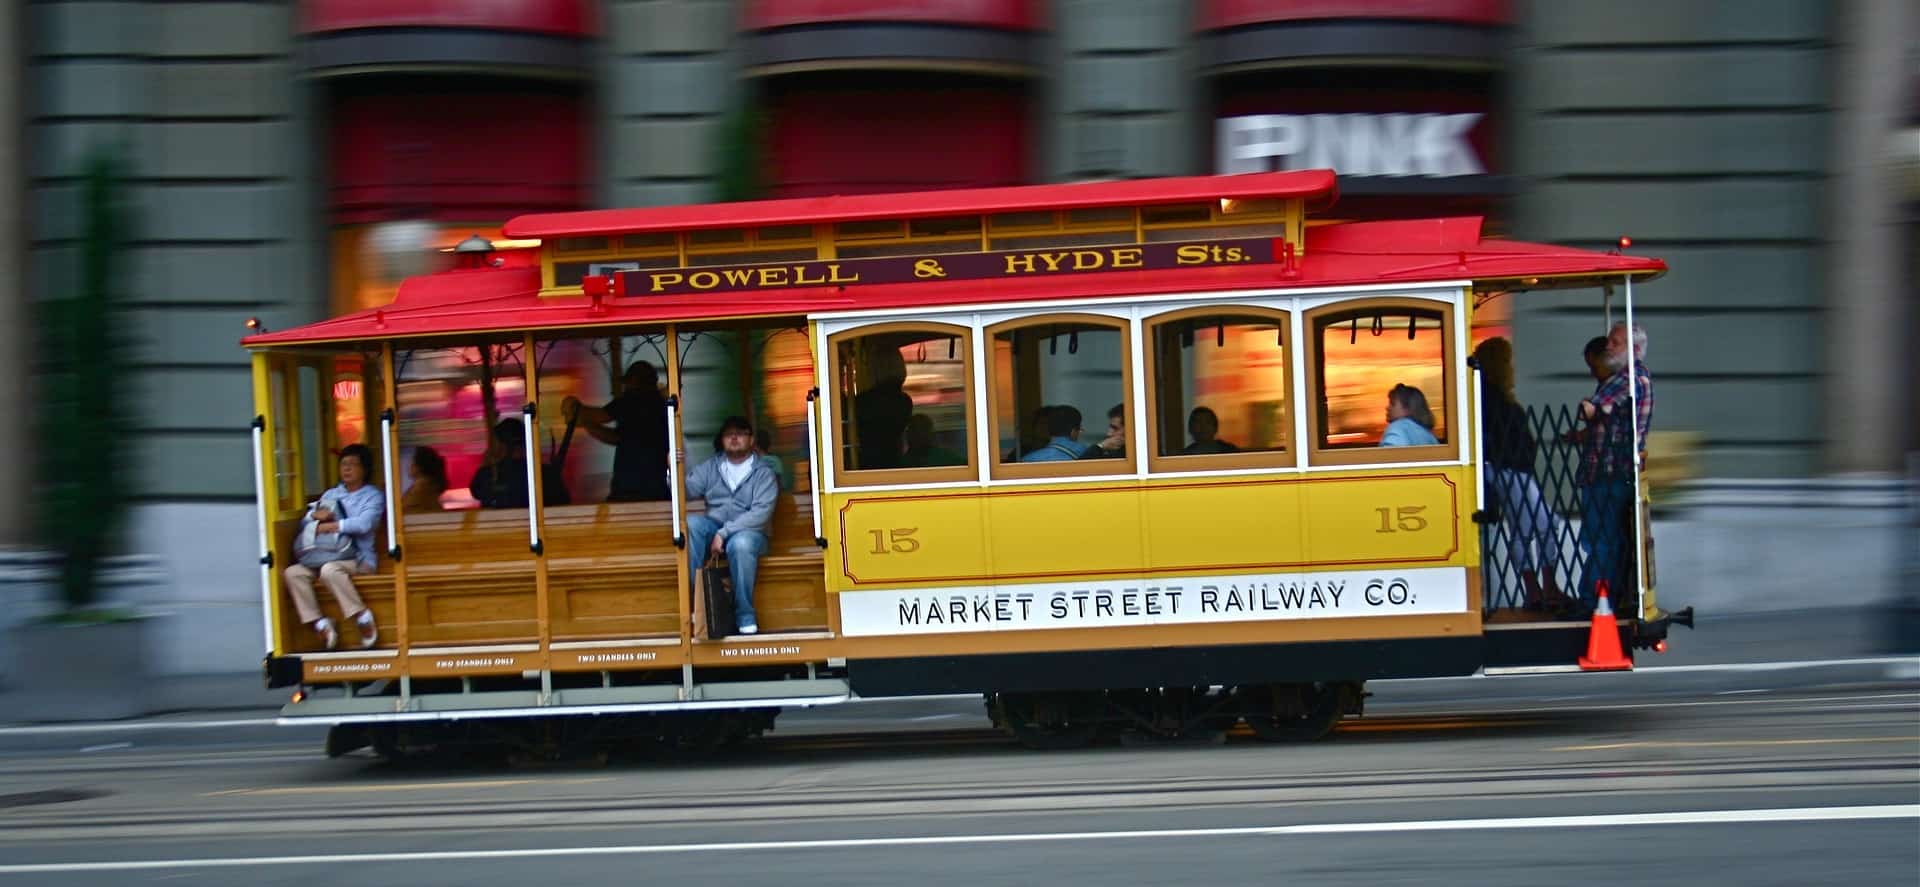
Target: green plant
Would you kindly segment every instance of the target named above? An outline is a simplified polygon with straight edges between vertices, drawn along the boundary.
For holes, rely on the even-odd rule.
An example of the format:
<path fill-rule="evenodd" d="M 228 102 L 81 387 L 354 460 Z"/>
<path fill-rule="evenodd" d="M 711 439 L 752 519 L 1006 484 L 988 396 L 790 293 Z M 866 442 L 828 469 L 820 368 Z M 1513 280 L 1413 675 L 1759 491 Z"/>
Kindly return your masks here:
<path fill-rule="evenodd" d="M 98 603 L 101 567 L 126 515 L 131 399 L 126 395 L 130 384 L 119 289 L 126 279 L 123 269 L 128 216 L 123 204 L 119 150 L 96 149 L 84 163 L 79 203 L 78 284 L 76 292 L 48 294 L 40 301 L 38 450 L 40 484 L 38 518 L 40 538 L 60 556 L 60 589 L 68 619 L 89 620 L 80 614 Z"/>

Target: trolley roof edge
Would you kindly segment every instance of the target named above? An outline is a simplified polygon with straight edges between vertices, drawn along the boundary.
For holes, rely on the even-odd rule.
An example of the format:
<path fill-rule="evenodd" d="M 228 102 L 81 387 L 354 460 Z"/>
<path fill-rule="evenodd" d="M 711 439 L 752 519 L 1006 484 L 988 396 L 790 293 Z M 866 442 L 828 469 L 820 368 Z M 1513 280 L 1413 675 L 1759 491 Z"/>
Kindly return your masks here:
<path fill-rule="evenodd" d="M 1228 199 L 1305 199 L 1311 209 L 1332 205 L 1338 194 L 1334 171 L 1318 169 L 1223 176 L 1197 176 L 803 198 L 645 208 L 626 208 L 523 215 L 508 221 L 502 230 L 510 238 L 572 237 L 696 230 L 725 227 L 759 227 L 1048 210 L 1063 210 L 1184 203 Z"/>
<path fill-rule="evenodd" d="M 1389 284 L 1422 284 L 1471 279 L 1476 289 L 1507 291 L 1591 286 L 1629 276 L 1639 283 L 1665 274 L 1663 260 L 1554 245 L 1483 238 L 1479 216 L 1419 220 L 1346 222 L 1307 227 L 1303 254 L 1266 262 L 992 279 L 965 279 L 788 287 L 771 293 L 731 292 L 633 296 L 543 295 L 540 267 L 511 262 L 502 267 L 449 271 L 407 279 L 392 304 L 286 330 L 250 335 L 240 343 L 250 348 L 346 342 L 815 315 L 824 313 L 1043 302 L 1256 289 L 1265 291 Z M 999 195 L 1004 192 L 1135 187 L 1139 182 L 919 193 L 959 207 L 957 195 Z M 1212 183 L 1204 199 L 1220 199 L 1226 183 L 1298 175 L 1279 173 L 1146 182 Z M 760 204 L 720 204 L 633 212 L 669 214 L 688 209 L 721 214 L 749 207 L 814 201 L 773 201 Z M 965 212 L 997 212 L 1006 204 L 973 204 Z M 576 213 L 538 217 L 553 219 L 595 215 Z M 1251 190 L 1270 197 L 1275 184 Z M 921 203 L 919 213 L 947 212 Z"/>

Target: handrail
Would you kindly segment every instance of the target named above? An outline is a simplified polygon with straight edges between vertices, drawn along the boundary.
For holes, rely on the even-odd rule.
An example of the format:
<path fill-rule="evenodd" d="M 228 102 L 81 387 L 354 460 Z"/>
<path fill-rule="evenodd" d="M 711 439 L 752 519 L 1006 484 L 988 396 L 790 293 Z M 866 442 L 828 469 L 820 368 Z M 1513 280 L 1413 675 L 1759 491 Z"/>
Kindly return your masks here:
<path fill-rule="evenodd" d="M 672 541 L 676 548 L 683 548 L 686 544 L 681 523 L 681 499 L 680 495 L 681 475 L 679 439 L 677 420 L 678 397 L 675 393 L 665 399 L 667 429 L 669 480 L 672 534 Z"/>
<path fill-rule="evenodd" d="M 807 421 L 811 507 L 814 541 L 820 548 L 825 549 L 828 543 L 822 532 L 820 489 L 819 479 L 822 473 L 820 461 L 816 421 L 816 411 L 820 390 L 816 387 L 807 391 L 807 404 L 806 411 Z"/>
<path fill-rule="evenodd" d="M 1473 451 L 1475 479 L 1475 514 L 1484 514 L 1486 508 L 1485 485 L 1485 475 L 1487 436 L 1483 418 L 1482 369 L 1475 361 L 1472 371 L 1472 387 L 1469 394 L 1472 406 L 1472 427 L 1467 438 L 1476 442 Z"/>
<path fill-rule="evenodd" d="M 396 503 L 397 475 L 392 442 L 394 415 L 392 408 L 386 408 L 380 414 L 385 482 L 385 494 L 387 515 L 385 523 L 389 558 L 397 561 L 402 557 L 397 536 L 397 521 L 398 507 Z"/>
<path fill-rule="evenodd" d="M 527 506 L 530 549 L 535 555 L 543 554 L 543 546 L 539 532 L 538 510 L 539 498 L 536 477 L 539 451 L 535 448 L 536 405 L 529 401 L 522 408 L 523 418 L 524 460 L 526 475 Z"/>
<path fill-rule="evenodd" d="M 268 518 L 265 480 L 267 455 L 264 451 L 263 441 L 266 422 L 264 415 L 256 415 L 251 422 L 251 434 L 255 457 L 253 464 L 257 508 L 256 515 L 260 552 L 259 562 L 262 603 L 262 624 L 266 650 L 270 653 L 275 650 L 272 581 L 273 558 Z"/>
<path fill-rule="evenodd" d="M 1633 560 L 1636 570 L 1636 605 L 1640 619 L 1653 615 L 1647 601 L 1646 542 L 1641 498 L 1643 453 L 1639 425 L 1637 347 L 1634 313 L 1632 277 L 1629 273 L 1625 278 L 1624 299 L 1626 328 L 1625 332 L 1627 359 L 1627 384 L 1631 414 L 1628 419 L 1632 437 L 1631 461 L 1633 473 L 1633 492 L 1630 498 L 1635 534 L 1635 546 Z"/>

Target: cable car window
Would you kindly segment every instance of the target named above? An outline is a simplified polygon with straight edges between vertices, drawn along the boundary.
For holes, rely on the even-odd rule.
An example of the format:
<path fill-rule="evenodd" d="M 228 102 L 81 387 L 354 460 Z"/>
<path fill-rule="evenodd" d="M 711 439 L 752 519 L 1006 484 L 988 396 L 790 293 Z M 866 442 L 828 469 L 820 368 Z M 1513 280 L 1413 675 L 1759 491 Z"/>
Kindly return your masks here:
<path fill-rule="evenodd" d="M 1444 306 L 1418 307 L 1401 302 L 1371 302 L 1342 305 L 1316 312 L 1309 317 L 1313 348 L 1310 384 L 1315 401 L 1314 440 L 1316 453 L 1343 454 L 1358 451 L 1358 461 L 1401 461 L 1447 458 L 1453 454 L 1451 433 L 1456 424 L 1452 400 L 1452 311 Z M 1337 457 L 1315 461 L 1340 463 L 1357 460 Z"/>
<path fill-rule="evenodd" d="M 1109 474 L 1133 470 L 1127 451 L 1129 410 L 1126 404 L 1131 372 L 1126 328 L 1121 321 L 1086 315 L 1065 315 L 1057 317 L 1024 319 L 991 330 L 995 477 Z"/>
<path fill-rule="evenodd" d="M 896 324 L 854 330 L 831 338 L 836 390 L 832 403 L 838 477 L 843 484 L 914 483 L 975 479 L 972 454 L 971 342 L 966 329 L 935 324 Z"/>
<path fill-rule="evenodd" d="M 1151 389 L 1153 396 L 1152 446 L 1156 471 L 1222 467 L 1221 461 L 1292 466 L 1292 459 L 1232 460 L 1191 458 L 1287 453 L 1292 429 L 1289 324 L 1286 313 L 1256 309 L 1202 309 L 1179 312 L 1151 321 Z"/>

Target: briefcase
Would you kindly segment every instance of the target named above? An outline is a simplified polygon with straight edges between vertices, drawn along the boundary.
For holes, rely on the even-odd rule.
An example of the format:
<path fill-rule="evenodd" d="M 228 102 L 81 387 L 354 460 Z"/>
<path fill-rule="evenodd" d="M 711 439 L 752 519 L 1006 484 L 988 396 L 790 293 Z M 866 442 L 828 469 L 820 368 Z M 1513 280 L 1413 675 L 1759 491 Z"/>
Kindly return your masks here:
<path fill-rule="evenodd" d="M 702 570 L 701 589 L 706 617 L 708 639 L 719 640 L 737 632 L 734 598 L 729 569 L 723 557 L 715 556 L 709 560 Z"/>

